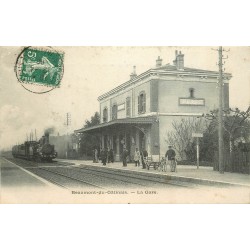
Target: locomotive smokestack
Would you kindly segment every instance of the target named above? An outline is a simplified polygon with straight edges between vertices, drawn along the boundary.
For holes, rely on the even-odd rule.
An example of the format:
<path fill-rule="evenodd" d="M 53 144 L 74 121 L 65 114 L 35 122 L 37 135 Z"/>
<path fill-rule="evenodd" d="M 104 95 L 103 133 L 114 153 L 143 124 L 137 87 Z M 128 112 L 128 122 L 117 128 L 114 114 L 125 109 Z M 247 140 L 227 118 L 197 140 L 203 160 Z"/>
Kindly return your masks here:
<path fill-rule="evenodd" d="M 49 132 L 46 131 L 44 135 L 45 143 L 45 144 L 49 144 Z"/>
<path fill-rule="evenodd" d="M 45 129 L 44 134 L 44 142 L 45 144 L 49 144 L 49 134 L 54 133 L 55 130 L 54 127 L 50 127 L 50 128 Z"/>

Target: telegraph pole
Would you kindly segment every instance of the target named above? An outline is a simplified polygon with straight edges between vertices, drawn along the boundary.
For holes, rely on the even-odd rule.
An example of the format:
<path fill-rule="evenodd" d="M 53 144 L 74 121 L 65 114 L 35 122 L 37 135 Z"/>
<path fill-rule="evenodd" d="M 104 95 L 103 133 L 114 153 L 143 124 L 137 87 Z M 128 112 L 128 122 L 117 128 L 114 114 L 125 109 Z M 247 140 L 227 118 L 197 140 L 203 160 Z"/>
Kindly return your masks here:
<path fill-rule="evenodd" d="M 219 156 L 219 172 L 223 174 L 224 172 L 224 159 L 223 155 L 224 151 L 223 135 L 223 95 L 223 65 L 222 58 L 223 60 L 222 50 L 222 46 L 220 46 L 218 51 L 219 53 L 219 64 L 218 62 L 219 68 L 219 102 L 218 121 L 218 138 Z"/>
<path fill-rule="evenodd" d="M 66 120 L 67 134 L 66 139 L 67 137 L 67 145 L 66 154 L 66 158 L 68 158 L 69 146 L 69 132 L 68 134 L 69 127 L 71 123 L 71 115 L 68 111 L 68 113 L 66 113 Z"/>
<path fill-rule="evenodd" d="M 70 113 L 66 113 L 66 123 L 67 129 L 68 127 L 71 123 L 71 114 Z M 68 131 L 67 132 L 68 134 Z"/>

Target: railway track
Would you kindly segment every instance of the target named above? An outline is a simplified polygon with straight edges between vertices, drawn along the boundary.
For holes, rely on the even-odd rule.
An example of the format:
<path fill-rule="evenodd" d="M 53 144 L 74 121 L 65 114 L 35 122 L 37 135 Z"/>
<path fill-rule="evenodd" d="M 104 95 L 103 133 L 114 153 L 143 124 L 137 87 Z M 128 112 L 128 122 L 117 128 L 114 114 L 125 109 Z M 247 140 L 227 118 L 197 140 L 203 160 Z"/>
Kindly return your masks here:
<path fill-rule="evenodd" d="M 105 188 L 100 186 L 92 183 L 88 182 L 76 177 L 74 177 L 70 175 L 66 175 L 50 169 L 42 168 L 38 168 L 36 169 L 32 169 L 32 171 L 31 172 L 47 180 L 58 186 L 62 187 L 66 189 L 77 188 L 94 188 L 103 189 Z"/>
<path fill-rule="evenodd" d="M 98 174 L 94 174 L 93 172 L 85 171 L 81 171 L 81 169 L 69 167 L 61 168 L 63 167 L 57 168 L 58 167 L 53 168 L 49 167 L 51 168 L 38 168 L 44 170 L 45 170 L 51 173 L 56 174 L 59 176 L 69 177 L 71 180 L 75 180 L 80 181 L 84 183 L 89 183 L 95 187 L 104 189 L 122 187 L 131 188 L 146 187 L 147 185 L 139 183 L 135 183 L 132 181 L 125 180 L 124 178 L 122 179 L 113 178 L 112 175 L 110 177 Z M 34 173 L 37 171 L 32 169 L 32 172 Z"/>
<path fill-rule="evenodd" d="M 102 168 L 97 170 L 98 169 L 92 169 L 88 167 L 76 167 L 72 166 L 72 168 L 76 168 L 79 169 L 85 173 L 91 173 L 91 174 L 100 176 L 114 180 L 119 180 L 123 179 L 124 182 L 132 183 L 138 185 L 146 187 L 152 187 L 156 186 L 156 187 L 164 185 L 170 185 L 174 186 L 183 187 L 194 188 L 196 185 L 187 184 L 169 180 L 162 181 L 156 180 L 145 179 L 145 177 L 141 176 L 137 173 L 137 175 L 134 174 L 136 173 L 127 172 L 126 174 L 119 171 L 120 170 L 116 171 L 112 169 L 112 174 L 111 176 L 110 169 L 106 169 Z M 147 184 L 144 183 L 147 182 Z"/>
<path fill-rule="evenodd" d="M 61 162 L 46 163 L 38 163 L 29 161 L 22 159 L 8 159 L 36 175 L 60 187 L 68 189 L 77 188 L 99 189 L 120 188 L 138 189 L 139 188 L 193 188 L 197 187 L 196 185 L 187 183 L 175 182 L 177 181 L 149 177 L 144 174 L 137 172 L 127 171 L 126 173 L 117 169 L 102 168 L 85 166 L 81 167 L 77 166 L 77 167 L 67 163 L 61 164 Z"/>
<path fill-rule="evenodd" d="M 63 183 L 63 186 L 78 188 L 85 187 L 104 189 L 113 188 L 131 188 L 129 189 L 138 188 L 167 188 L 180 187 L 182 188 L 187 187 L 191 187 L 190 185 L 186 185 L 174 182 L 175 181 L 158 181 L 146 179 L 142 177 L 136 176 L 129 176 L 121 173 L 117 173 L 109 172 L 101 170 L 100 171 L 87 168 L 75 167 L 42 167 L 35 169 L 33 168 L 28 170 L 35 174 L 39 175 L 40 177 L 44 178 L 49 181 L 55 182 L 60 184 Z"/>

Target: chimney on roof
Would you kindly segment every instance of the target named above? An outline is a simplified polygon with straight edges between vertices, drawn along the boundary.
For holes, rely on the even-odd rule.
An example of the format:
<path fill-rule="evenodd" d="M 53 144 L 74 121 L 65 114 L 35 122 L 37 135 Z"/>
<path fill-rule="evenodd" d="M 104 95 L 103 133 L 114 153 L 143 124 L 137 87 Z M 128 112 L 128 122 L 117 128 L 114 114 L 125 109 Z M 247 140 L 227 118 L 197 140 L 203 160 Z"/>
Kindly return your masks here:
<path fill-rule="evenodd" d="M 160 57 L 159 55 L 156 61 L 156 67 L 161 67 L 162 65 L 162 59 Z"/>
<path fill-rule="evenodd" d="M 184 54 L 180 53 L 182 52 L 180 50 L 178 54 L 178 52 L 176 49 L 175 54 L 175 60 L 173 62 L 174 65 L 176 66 L 177 70 L 184 70 Z"/>
<path fill-rule="evenodd" d="M 173 65 L 176 66 L 177 58 L 178 52 L 179 51 L 175 50 L 175 60 L 173 61 Z"/>
<path fill-rule="evenodd" d="M 136 66 L 133 66 L 133 71 L 130 75 L 130 78 L 131 80 L 137 76 L 136 71 Z"/>

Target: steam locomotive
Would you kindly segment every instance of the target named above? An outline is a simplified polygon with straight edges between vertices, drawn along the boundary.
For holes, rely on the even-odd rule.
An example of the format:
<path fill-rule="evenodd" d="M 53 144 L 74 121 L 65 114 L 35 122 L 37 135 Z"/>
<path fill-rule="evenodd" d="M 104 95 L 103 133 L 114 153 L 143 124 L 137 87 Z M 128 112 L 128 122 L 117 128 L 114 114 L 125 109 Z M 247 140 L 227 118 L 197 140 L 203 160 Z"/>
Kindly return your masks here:
<path fill-rule="evenodd" d="M 21 158 L 29 160 L 38 161 L 36 162 L 45 161 L 51 161 L 57 157 L 57 153 L 54 148 L 54 145 L 49 144 L 49 133 L 45 133 L 39 141 L 27 141 L 23 143 L 25 144 L 17 145 L 13 146 L 12 151 L 12 153 L 13 157 L 17 158 Z"/>

